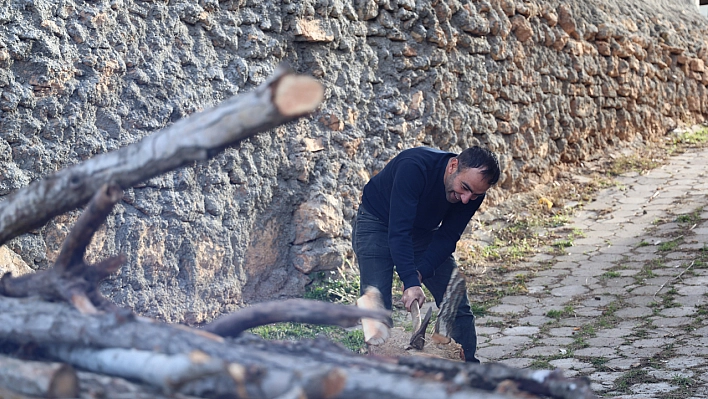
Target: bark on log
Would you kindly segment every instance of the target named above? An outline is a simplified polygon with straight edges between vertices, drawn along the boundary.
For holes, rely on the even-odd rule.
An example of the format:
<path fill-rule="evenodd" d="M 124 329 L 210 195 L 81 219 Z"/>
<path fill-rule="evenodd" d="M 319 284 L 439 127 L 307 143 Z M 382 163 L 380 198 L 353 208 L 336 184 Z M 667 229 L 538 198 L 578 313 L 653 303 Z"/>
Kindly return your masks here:
<path fill-rule="evenodd" d="M 489 384 L 484 378 L 485 371 L 478 375 L 470 371 L 475 365 L 445 361 L 433 363 L 427 358 L 380 359 L 362 356 L 310 342 L 286 342 L 278 344 L 263 341 L 259 344 L 251 340 L 219 341 L 197 334 L 189 330 L 154 321 L 150 322 L 137 318 L 122 318 L 117 314 L 85 315 L 65 304 L 44 302 L 31 298 L 0 298 L 0 340 L 19 344 L 38 343 L 42 345 L 61 344 L 90 346 L 98 348 L 131 348 L 174 355 L 198 350 L 229 363 L 235 363 L 252 373 L 245 386 L 251 398 L 275 398 L 295 392 L 306 393 L 309 387 L 322 385 L 322 374 L 337 368 L 337 384 L 344 384 L 338 398 L 399 398 L 424 397 L 431 399 L 473 397 L 501 399 L 508 396 L 475 388 L 476 383 Z M 592 398 L 591 393 L 581 397 L 582 392 L 590 392 L 587 383 L 581 380 L 569 380 L 556 375 L 551 396 L 557 398 Z M 479 370 L 510 369 L 502 365 L 478 365 Z M 575 396 L 556 396 L 562 390 L 579 394 Z"/>
<path fill-rule="evenodd" d="M 142 381 L 162 389 L 164 393 L 169 394 L 174 392 L 187 383 L 204 377 L 226 372 L 227 366 L 224 362 L 197 351 L 187 354 L 167 355 L 153 352 L 130 349 L 102 349 L 98 350 L 90 348 L 65 345 L 49 345 L 46 351 L 49 355 L 62 361 L 93 372 L 99 373 Z"/>
<path fill-rule="evenodd" d="M 32 361 L 23 361 L 10 357 L 0 356 L 0 387 L 12 392 L 18 396 L 25 395 L 47 398 L 73 398 L 78 397 L 79 389 L 77 374 L 73 368 L 67 364 Z M 6 397 L 1 391 L 0 397 Z"/>
<path fill-rule="evenodd" d="M 320 83 L 309 77 L 295 75 L 285 68 L 279 68 L 269 80 L 250 92 L 233 97 L 210 109 L 181 120 L 170 126 L 148 136 L 136 143 L 112 152 L 99 155 L 84 162 L 60 171 L 7 196 L 0 205 L 0 245 L 17 236 L 43 225 L 52 218 L 85 204 L 102 185 L 114 182 L 124 189 L 153 177 L 181 167 L 194 161 L 208 159 L 225 148 L 256 133 L 267 130 L 315 110 L 322 100 L 324 91 Z"/>

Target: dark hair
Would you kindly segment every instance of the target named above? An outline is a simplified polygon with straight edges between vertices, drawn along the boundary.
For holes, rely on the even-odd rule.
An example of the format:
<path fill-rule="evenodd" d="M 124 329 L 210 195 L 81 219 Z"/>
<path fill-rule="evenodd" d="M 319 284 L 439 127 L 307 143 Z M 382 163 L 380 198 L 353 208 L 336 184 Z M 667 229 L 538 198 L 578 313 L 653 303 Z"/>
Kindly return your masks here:
<path fill-rule="evenodd" d="M 459 164 L 458 168 L 464 169 L 471 168 L 480 168 L 481 172 L 487 183 L 491 186 L 497 183 L 500 177 L 500 166 L 496 155 L 488 149 L 476 146 L 467 149 L 460 153 L 457 157 Z"/>

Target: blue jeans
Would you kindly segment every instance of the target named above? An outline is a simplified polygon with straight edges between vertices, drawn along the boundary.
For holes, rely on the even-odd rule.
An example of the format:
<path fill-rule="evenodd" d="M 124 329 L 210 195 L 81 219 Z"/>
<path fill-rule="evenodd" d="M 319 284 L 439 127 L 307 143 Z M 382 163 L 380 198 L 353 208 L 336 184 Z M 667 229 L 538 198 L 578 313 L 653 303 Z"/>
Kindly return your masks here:
<path fill-rule="evenodd" d="M 354 224 L 352 244 L 359 264 L 361 295 L 368 286 L 376 287 L 381 292 L 384 305 L 387 309 L 392 310 L 392 287 L 394 264 L 388 243 L 388 227 L 387 222 L 381 221 L 360 205 Z M 480 362 L 475 356 L 477 341 L 474 317 L 466 294 L 458 307 L 451 337 L 462 346 L 466 362 Z M 426 279 L 422 282 L 434 297 L 435 303 L 439 308 L 453 269 L 457 267 L 455 260 L 451 256 L 435 269 L 435 276 Z M 432 232 L 422 237 L 414 237 L 414 252 L 416 257 L 420 256 L 426 250 L 432 239 Z"/>

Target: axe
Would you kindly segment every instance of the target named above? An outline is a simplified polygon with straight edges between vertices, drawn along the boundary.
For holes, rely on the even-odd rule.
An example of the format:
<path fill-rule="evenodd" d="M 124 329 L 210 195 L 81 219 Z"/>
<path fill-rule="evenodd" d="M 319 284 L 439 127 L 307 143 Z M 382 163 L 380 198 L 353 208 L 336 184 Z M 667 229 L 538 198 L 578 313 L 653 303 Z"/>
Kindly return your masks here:
<path fill-rule="evenodd" d="M 466 282 L 463 275 L 462 276 L 455 267 L 452 273 L 440 306 L 432 338 L 435 343 L 446 344 L 450 343 L 451 339 L 450 334 L 451 334 L 458 307 L 463 297 L 466 293 Z M 418 301 L 414 301 L 411 307 L 411 315 L 413 322 L 413 333 L 409 343 L 410 347 L 420 350 L 423 349 L 425 342 L 425 334 L 432 315 L 432 308 L 429 308 L 425 316 L 421 321 Z"/>
<path fill-rule="evenodd" d="M 413 325 L 413 333 L 410 340 L 409 345 L 411 347 L 418 350 L 422 350 L 425 343 L 425 334 L 432 315 L 432 308 L 429 307 L 425 316 L 421 321 L 420 309 L 418 301 L 414 301 L 411 306 L 411 314 Z"/>

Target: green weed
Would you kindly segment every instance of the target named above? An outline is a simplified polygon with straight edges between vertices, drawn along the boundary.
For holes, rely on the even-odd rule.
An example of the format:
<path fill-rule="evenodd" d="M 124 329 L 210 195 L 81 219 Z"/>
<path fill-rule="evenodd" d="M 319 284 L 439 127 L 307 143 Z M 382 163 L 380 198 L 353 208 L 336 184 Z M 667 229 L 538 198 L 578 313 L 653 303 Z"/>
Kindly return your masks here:
<path fill-rule="evenodd" d="M 359 330 L 348 331 L 340 327 L 328 326 L 321 326 L 298 323 L 282 323 L 278 324 L 266 325 L 250 329 L 249 331 L 268 340 L 286 340 L 295 341 L 303 339 L 311 339 L 321 335 L 326 337 L 332 341 L 341 343 L 346 347 L 355 352 L 361 352 L 365 347 L 363 332 Z"/>
<path fill-rule="evenodd" d="M 315 276 L 312 283 L 306 287 L 304 298 L 337 303 L 354 304 L 359 296 L 360 290 L 360 283 L 358 271 L 357 272 L 348 260 L 339 267 L 337 271 L 321 272 Z"/>
<path fill-rule="evenodd" d="M 659 244 L 658 249 L 660 251 L 666 252 L 667 251 L 671 251 L 675 249 L 680 243 L 681 239 L 677 239 L 675 240 L 669 241 Z"/>
<path fill-rule="evenodd" d="M 574 316 L 575 312 L 574 313 L 574 309 L 572 306 L 568 305 L 569 306 L 565 306 L 562 310 L 554 310 L 556 309 L 549 310 L 546 314 L 547 317 L 558 319 L 565 317 L 569 317 Z"/>
<path fill-rule="evenodd" d="M 683 144 L 684 145 L 696 145 L 705 144 L 708 140 L 708 129 L 702 128 L 697 130 L 685 132 L 678 136 L 674 138 L 673 143 L 675 145 Z"/>

